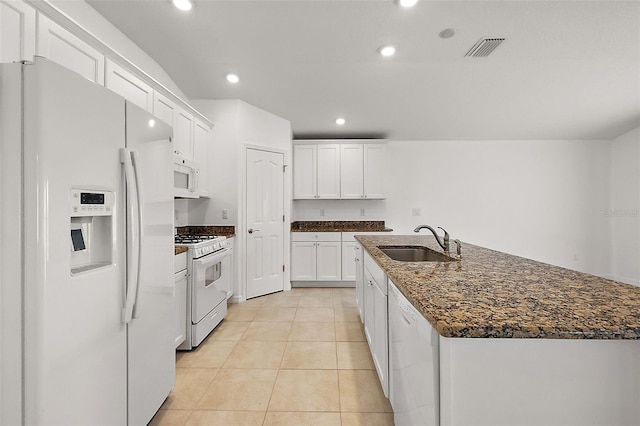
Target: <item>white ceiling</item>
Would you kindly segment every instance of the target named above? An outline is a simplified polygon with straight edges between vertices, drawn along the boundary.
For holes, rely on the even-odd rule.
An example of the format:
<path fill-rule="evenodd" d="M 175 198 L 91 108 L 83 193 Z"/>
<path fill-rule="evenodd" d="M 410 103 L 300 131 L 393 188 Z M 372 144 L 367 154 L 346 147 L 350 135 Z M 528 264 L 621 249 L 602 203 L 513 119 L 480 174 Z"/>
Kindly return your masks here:
<path fill-rule="evenodd" d="M 595 139 L 615 137 L 640 124 L 640 1 L 433 1 L 422 0 L 412 9 L 402 9 L 392 0 L 280 0 L 236 1 L 197 0 L 191 12 L 177 11 L 168 0 L 88 0 L 89 4 L 156 60 L 190 99 L 241 99 L 291 121 L 295 137 L 381 137 L 397 140 L 502 139 Z M 464 58 L 465 53 L 483 36 L 507 38 L 488 58 Z M 399 50 L 393 58 L 383 58 L 375 51 L 383 44 L 395 44 Z M 449 27 L 457 29 L 455 37 L 440 39 L 437 33 Z M 233 86 L 224 79 L 229 71 L 239 74 L 241 82 Z M 342 115 L 348 122 L 340 128 L 333 121 Z"/>

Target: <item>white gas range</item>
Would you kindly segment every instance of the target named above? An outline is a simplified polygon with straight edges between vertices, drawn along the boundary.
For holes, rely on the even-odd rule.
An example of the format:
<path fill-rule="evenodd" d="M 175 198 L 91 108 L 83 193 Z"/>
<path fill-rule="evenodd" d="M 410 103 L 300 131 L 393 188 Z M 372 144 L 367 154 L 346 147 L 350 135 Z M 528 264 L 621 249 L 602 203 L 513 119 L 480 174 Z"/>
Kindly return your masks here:
<path fill-rule="evenodd" d="M 227 311 L 227 299 L 232 295 L 231 268 L 231 247 L 225 236 L 203 235 L 192 235 L 176 234 L 175 239 L 175 245 L 187 247 L 187 272 L 188 276 L 187 295 L 187 321 L 186 340 L 177 348 L 181 350 L 190 350 L 199 345 L 223 319 Z"/>

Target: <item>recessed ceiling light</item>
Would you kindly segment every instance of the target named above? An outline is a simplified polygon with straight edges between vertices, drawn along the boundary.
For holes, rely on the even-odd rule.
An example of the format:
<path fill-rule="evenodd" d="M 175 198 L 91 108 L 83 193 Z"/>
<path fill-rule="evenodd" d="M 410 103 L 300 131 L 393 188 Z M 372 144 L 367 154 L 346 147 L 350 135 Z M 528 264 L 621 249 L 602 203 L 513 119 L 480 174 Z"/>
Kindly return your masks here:
<path fill-rule="evenodd" d="M 382 56 L 387 57 L 393 56 L 396 52 L 396 47 L 391 45 L 386 45 L 388 46 L 383 46 L 378 49 L 378 51 Z"/>
<path fill-rule="evenodd" d="M 344 125 L 346 122 L 347 121 L 343 118 L 337 118 L 335 121 L 336 124 L 340 126 Z"/>
<path fill-rule="evenodd" d="M 411 7 L 415 5 L 418 1 L 419 0 L 399 0 L 399 2 L 400 6 L 405 7 Z"/>
<path fill-rule="evenodd" d="M 148 122 L 149 127 L 154 127 L 155 125 L 155 121 L 154 119 L 150 119 Z"/>
<path fill-rule="evenodd" d="M 227 74 L 226 77 L 227 81 L 234 84 L 239 82 L 239 78 L 236 74 L 230 73 L 231 74 Z"/>
<path fill-rule="evenodd" d="M 193 5 L 191 1 L 192 0 L 172 0 L 173 3 L 175 7 L 181 10 L 186 11 L 191 10 Z"/>
<path fill-rule="evenodd" d="M 444 39 L 449 38 L 455 35 L 456 30 L 453 28 L 448 28 L 443 30 L 439 33 L 439 37 Z"/>

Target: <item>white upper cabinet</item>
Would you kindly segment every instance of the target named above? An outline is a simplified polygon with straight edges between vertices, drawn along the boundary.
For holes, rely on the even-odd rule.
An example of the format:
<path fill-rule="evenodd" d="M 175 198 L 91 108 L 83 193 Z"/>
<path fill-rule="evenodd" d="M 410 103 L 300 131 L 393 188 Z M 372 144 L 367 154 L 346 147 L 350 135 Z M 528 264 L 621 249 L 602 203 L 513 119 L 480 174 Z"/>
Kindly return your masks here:
<path fill-rule="evenodd" d="M 339 145 L 335 144 L 321 144 L 317 146 L 317 198 L 322 199 L 340 199 L 340 152 Z"/>
<path fill-rule="evenodd" d="M 183 109 L 170 99 L 155 91 L 153 99 L 153 114 L 173 127 L 173 141 L 174 153 L 184 159 L 194 160 L 194 151 L 195 121 L 194 116 Z M 202 127 L 208 130 L 208 126 L 202 124 Z M 201 132 L 197 133 L 201 138 Z"/>
<path fill-rule="evenodd" d="M 196 119 L 194 126 L 194 160 L 200 165 L 200 169 L 198 187 L 200 197 L 210 197 L 210 188 L 211 186 L 209 181 L 211 177 L 208 173 L 208 168 L 212 166 L 211 155 L 210 155 L 212 148 L 212 132 L 208 125 L 199 120 Z"/>
<path fill-rule="evenodd" d="M 33 60 L 36 48 L 36 12 L 32 7 L 23 2 L 15 1 L 0 0 L 0 63 L 14 62 L 24 60 Z"/>
<path fill-rule="evenodd" d="M 97 84 L 104 85 L 105 56 L 96 49 L 70 32 L 43 15 L 38 13 L 37 34 L 38 32 L 36 51 L 37 55 L 47 58 L 69 69 L 74 71 Z"/>
<path fill-rule="evenodd" d="M 341 176 L 340 191 L 342 199 L 358 199 L 364 197 L 363 188 L 364 177 L 363 164 L 363 144 L 345 144 L 340 146 L 341 164 Z"/>
<path fill-rule="evenodd" d="M 340 152 L 339 145 L 335 144 L 303 144 L 294 146 L 294 199 L 340 199 Z"/>
<path fill-rule="evenodd" d="M 155 91 L 153 95 L 153 114 L 160 119 L 166 123 L 173 127 L 173 119 L 176 108 L 175 103 L 167 97 Z"/>
<path fill-rule="evenodd" d="M 363 166 L 363 190 L 364 198 L 375 199 L 381 199 L 385 198 L 384 184 L 386 177 L 386 153 L 387 148 L 385 144 L 363 144 L 364 149 Z"/>
<path fill-rule="evenodd" d="M 152 87 L 129 71 L 107 58 L 106 65 L 105 87 L 120 95 L 131 102 L 149 112 L 153 112 L 153 95 L 154 91 Z"/>
<path fill-rule="evenodd" d="M 361 143 L 357 144 L 341 144 L 341 199 L 381 199 L 385 198 L 383 189 L 385 174 L 385 166 L 386 144 L 376 144 Z"/>
<path fill-rule="evenodd" d="M 317 198 L 317 145 L 294 145 L 293 180 L 294 189 L 293 191 L 295 199 L 313 199 Z"/>
<path fill-rule="evenodd" d="M 385 199 L 383 187 L 385 176 L 386 145 L 382 143 L 328 143 L 332 140 L 323 140 L 316 144 L 307 142 L 294 144 L 294 199 Z"/>
<path fill-rule="evenodd" d="M 193 115 L 179 107 L 177 107 L 174 114 L 174 121 L 173 125 L 174 131 L 174 138 L 173 140 L 175 153 L 181 157 L 192 160 L 194 159 L 194 145 L 193 141 L 194 129 L 194 119 Z"/>

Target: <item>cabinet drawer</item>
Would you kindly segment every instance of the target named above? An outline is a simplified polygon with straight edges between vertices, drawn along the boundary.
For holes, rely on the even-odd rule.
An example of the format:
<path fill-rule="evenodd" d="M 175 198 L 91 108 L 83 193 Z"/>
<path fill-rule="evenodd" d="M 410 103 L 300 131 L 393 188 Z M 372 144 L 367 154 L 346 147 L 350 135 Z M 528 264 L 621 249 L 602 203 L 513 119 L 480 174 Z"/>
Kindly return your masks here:
<path fill-rule="evenodd" d="M 291 241 L 297 242 L 320 241 L 330 241 L 341 242 L 341 232 L 292 232 Z"/>

